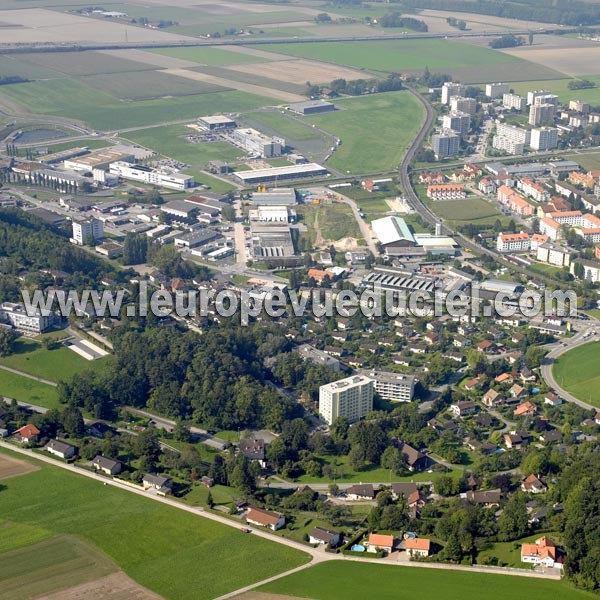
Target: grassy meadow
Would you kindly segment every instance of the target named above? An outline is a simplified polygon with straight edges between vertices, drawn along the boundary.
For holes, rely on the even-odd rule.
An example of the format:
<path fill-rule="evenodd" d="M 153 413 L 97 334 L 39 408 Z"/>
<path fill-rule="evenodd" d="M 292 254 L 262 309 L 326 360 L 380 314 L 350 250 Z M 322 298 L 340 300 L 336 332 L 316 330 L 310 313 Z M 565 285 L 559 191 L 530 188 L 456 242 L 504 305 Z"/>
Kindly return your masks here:
<path fill-rule="evenodd" d="M 563 388 L 578 398 L 600 408 L 600 374 L 598 370 L 598 358 L 600 350 L 600 342 L 593 342 L 576 347 L 564 354 L 557 359 L 553 368 L 553 373 L 557 383 Z"/>

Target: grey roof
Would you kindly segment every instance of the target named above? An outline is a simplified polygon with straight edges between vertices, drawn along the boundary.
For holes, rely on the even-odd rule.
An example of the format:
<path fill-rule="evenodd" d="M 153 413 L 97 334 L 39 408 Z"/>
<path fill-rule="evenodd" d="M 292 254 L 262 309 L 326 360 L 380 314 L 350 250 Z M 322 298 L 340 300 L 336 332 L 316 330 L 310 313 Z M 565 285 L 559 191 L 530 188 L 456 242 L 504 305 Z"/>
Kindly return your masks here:
<path fill-rule="evenodd" d="M 71 449 L 75 450 L 75 447 L 67 443 L 63 442 L 59 440 L 51 440 L 45 445 L 44 449 L 50 448 L 59 452 L 63 453 Z"/>
<path fill-rule="evenodd" d="M 310 533 L 310 537 L 329 543 L 331 542 L 333 538 L 338 537 L 340 534 L 337 532 L 329 530 L 316 526 Z"/>
<path fill-rule="evenodd" d="M 160 487 L 165 487 L 171 485 L 171 478 L 153 473 L 149 473 L 143 476 L 143 481 L 149 484 Z"/>
<path fill-rule="evenodd" d="M 263 439 L 245 438 L 240 441 L 239 446 L 240 451 L 248 460 L 264 460 L 265 456 L 265 443 Z"/>
<path fill-rule="evenodd" d="M 111 459 L 104 456 L 98 455 L 93 459 L 92 463 L 99 466 L 100 468 L 104 468 L 111 469 L 114 467 L 122 464 L 120 461 Z"/>
<path fill-rule="evenodd" d="M 353 494 L 359 496 L 373 498 L 375 494 L 374 493 L 374 489 L 372 484 L 355 484 L 348 488 L 346 491 L 347 494 Z"/>

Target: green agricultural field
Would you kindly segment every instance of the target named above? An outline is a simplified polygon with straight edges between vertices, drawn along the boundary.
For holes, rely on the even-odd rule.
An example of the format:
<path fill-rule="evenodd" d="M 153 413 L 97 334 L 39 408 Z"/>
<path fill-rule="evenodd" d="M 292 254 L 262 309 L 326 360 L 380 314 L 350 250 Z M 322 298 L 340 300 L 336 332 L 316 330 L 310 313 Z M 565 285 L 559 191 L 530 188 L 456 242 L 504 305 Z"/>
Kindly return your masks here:
<path fill-rule="evenodd" d="M 287 140 L 305 141 L 324 137 L 320 133 L 311 127 L 311 125 L 303 120 L 297 119 L 280 112 L 266 111 L 255 111 L 245 116 L 259 125 L 265 126 L 275 131 Z"/>
<path fill-rule="evenodd" d="M 429 39 L 427 40 L 401 40 L 354 42 L 321 42 L 306 44 L 271 44 L 264 46 L 265 50 L 299 56 L 306 58 L 325 61 L 373 71 L 397 71 L 422 69 L 427 66 L 431 71 L 455 67 L 465 67 L 525 62 L 511 56 L 486 48 L 482 48 L 458 42 L 439 39 Z"/>
<path fill-rule="evenodd" d="M 184 139 L 186 135 L 198 133 L 184 125 L 170 125 L 134 131 L 124 135 L 124 139 L 153 150 L 159 153 L 192 166 L 200 166 L 207 165 L 210 160 L 216 160 L 233 161 L 244 155 L 243 151 L 226 142 L 215 142 L 194 144 Z"/>
<path fill-rule="evenodd" d="M 335 151 L 327 164 L 337 170 L 354 174 L 370 173 L 396 169 L 404 154 L 420 127 L 424 117 L 424 111 L 419 101 L 407 91 L 400 91 L 335 101 L 341 110 L 328 113 L 306 117 L 308 121 L 340 138 L 343 142 Z"/>
<path fill-rule="evenodd" d="M 0 579 L 2 583 L 0 590 L 0 600 L 23 600 L 54 592 L 102 577 L 117 571 L 117 568 L 108 557 L 89 544 L 70 536 L 56 536 L 25 547 L 2 554 L 0 562 Z"/>
<path fill-rule="evenodd" d="M 164 122 L 188 119 L 192 120 L 203 114 L 211 114 L 216 111 L 231 112 L 248 110 L 272 103 L 268 98 L 237 91 L 233 91 L 140 101 L 123 102 L 107 93 L 97 90 L 78 81 L 66 79 L 0 86 L 0 103 L 3 96 L 20 105 L 23 109 L 32 113 L 67 117 L 85 122 L 99 130 L 112 131 L 124 128 L 150 126 Z"/>
<path fill-rule="evenodd" d="M 598 369 L 598 358 L 600 350 L 600 342 L 594 342 L 574 348 L 561 356 L 555 361 L 553 372 L 557 384 L 581 400 L 600 407 L 600 373 Z"/>
<path fill-rule="evenodd" d="M 56 382 L 69 379 L 75 374 L 83 370 L 100 370 L 106 367 L 108 357 L 90 361 L 82 357 L 63 345 L 51 350 L 43 348 L 40 344 L 32 340 L 20 339 L 15 343 L 15 350 L 13 354 L 0 359 L 0 364 L 34 376 Z"/>
<path fill-rule="evenodd" d="M 83 83 L 103 92 L 110 94 L 122 100 L 145 100 L 169 97 L 178 97 L 191 95 L 206 94 L 227 91 L 228 88 L 207 82 L 199 81 L 173 75 L 159 71 L 119 73 L 93 75 L 80 79 Z"/>
<path fill-rule="evenodd" d="M 561 102 L 567 103 L 571 99 L 576 99 L 586 101 L 593 105 L 600 105 L 600 75 L 591 75 L 589 76 L 581 76 L 575 79 L 584 79 L 592 81 L 596 83 L 597 87 L 588 89 L 572 90 L 568 89 L 568 84 L 571 79 L 565 79 L 545 81 L 540 81 L 518 82 L 511 84 L 517 93 L 524 95 L 529 91 L 539 89 L 543 89 L 558 95 Z"/>
<path fill-rule="evenodd" d="M 3 481 L 2 500 L 2 518 L 18 523 L 47 528 L 53 533 L 77 536 L 105 553 L 132 578 L 169 600 L 208 600 L 304 563 L 309 559 L 307 554 L 255 537 L 241 534 L 237 527 L 229 527 L 159 503 L 45 464 L 39 471 Z"/>
<path fill-rule="evenodd" d="M 63 408 L 58 399 L 56 387 L 5 371 L 0 369 L 0 396 L 8 397 L 16 400 L 41 406 L 49 409 L 56 408 Z"/>
<path fill-rule="evenodd" d="M 591 170 L 596 169 L 600 169 L 600 152 L 591 152 L 589 153 L 577 153 L 566 155 L 563 158 L 575 161 L 581 165 L 585 169 Z"/>
<path fill-rule="evenodd" d="M 376 596 L 384 600 L 417 598 L 421 600 L 478 600 L 484 596 L 487 600 L 522 600 L 526 598 L 536 598 L 551 597 L 555 600 L 591 600 L 595 595 L 578 590 L 562 582 L 511 576 L 447 570 L 436 570 L 390 565 L 380 565 L 336 561 L 321 564 L 262 586 L 258 591 L 319 600 L 361 600 L 373 596 L 373 590 L 377 590 Z"/>
<path fill-rule="evenodd" d="M 182 47 L 178 48 L 160 48 L 149 50 L 155 53 L 189 61 L 195 62 L 201 65 L 214 66 L 224 66 L 238 64 L 244 64 L 260 62 L 265 62 L 269 59 L 258 57 L 227 49 L 227 50 L 216 47 Z"/>
<path fill-rule="evenodd" d="M 37 543 L 50 536 L 51 532 L 44 528 L 7 521 L 0 521 L 0 553 L 2 553 L 22 547 Z"/>
<path fill-rule="evenodd" d="M 153 66 L 141 62 L 120 58 L 94 51 L 83 51 L 81 52 L 58 52 L 23 54 L 18 55 L 18 60 L 26 66 L 34 65 L 43 70 L 47 70 L 73 76 L 87 76 L 91 75 L 154 70 Z"/>
<path fill-rule="evenodd" d="M 34 80 L 44 78 L 62 78 L 64 75 L 46 68 L 20 60 L 19 55 L 0 55 L 0 73 L 4 76 L 19 76 L 26 79 Z"/>

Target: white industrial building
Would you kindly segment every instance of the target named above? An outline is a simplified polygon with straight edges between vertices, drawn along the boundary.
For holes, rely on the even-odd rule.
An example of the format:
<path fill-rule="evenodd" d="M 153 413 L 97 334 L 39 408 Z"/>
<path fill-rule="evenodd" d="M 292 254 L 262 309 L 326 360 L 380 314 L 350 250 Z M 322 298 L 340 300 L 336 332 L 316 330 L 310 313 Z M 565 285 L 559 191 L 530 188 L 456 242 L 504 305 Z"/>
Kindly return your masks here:
<path fill-rule="evenodd" d="M 284 180 L 292 180 L 307 177 L 315 177 L 328 174 L 327 169 L 315 163 L 308 163 L 285 166 L 234 172 L 236 178 L 246 185 L 263 183 L 280 182 Z"/>
<path fill-rule="evenodd" d="M 295 205 L 297 201 L 296 193 L 294 188 L 271 188 L 266 191 L 260 192 L 255 192 L 252 194 L 251 203 L 255 206 L 268 206 L 272 205 L 277 206 L 286 206 Z"/>
<path fill-rule="evenodd" d="M 99 169 L 105 171 L 109 169 L 111 163 L 121 161 L 129 161 L 134 159 L 134 155 L 118 150 L 105 149 L 85 155 L 73 158 L 64 161 L 64 165 L 65 169 L 71 169 L 77 171 L 93 172 L 94 169 Z"/>
<path fill-rule="evenodd" d="M 72 224 L 72 236 L 71 241 L 78 245 L 85 245 L 104 238 L 104 226 L 103 221 L 95 218 L 87 218 L 89 219 L 74 220 Z"/>
<path fill-rule="evenodd" d="M 238 128 L 233 131 L 231 138 L 235 144 L 250 154 L 264 158 L 280 157 L 285 147 L 285 140 L 282 138 L 268 136 L 252 128 Z"/>
<path fill-rule="evenodd" d="M 413 399 L 415 384 L 415 376 L 406 374 L 402 374 L 383 370 L 364 370 L 360 372 L 374 382 L 375 390 L 382 399 L 394 402 L 409 402 Z"/>
<path fill-rule="evenodd" d="M 109 169 L 111 174 L 121 178 L 181 191 L 191 188 L 195 185 L 193 176 L 176 172 L 172 173 L 168 173 L 157 170 L 144 165 L 138 165 L 131 163 L 122 161 L 118 161 L 111 164 Z"/>
<path fill-rule="evenodd" d="M 366 416 L 373 408 L 374 381 L 363 375 L 356 375 L 321 386 L 319 390 L 319 413 L 330 426 L 338 417 L 342 417 L 351 422 L 355 422 Z"/>
<path fill-rule="evenodd" d="M 273 205 L 269 205 L 265 206 L 260 206 L 255 209 L 251 209 L 249 212 L 249 220 L 251 221 L 277 223 L 291 223 L 294 219 L 295 211 L 290 211 L 287 206 Z"/>
<path fill-rule="evenodd" d="M 204 129 L 210 131 L 222 129 L 235 128 L 237 124 L 234 120 L 230 118 L 223 115 L 216 115 L 212 116 L 204 116 L 198 118 L 198 125 Z"/>

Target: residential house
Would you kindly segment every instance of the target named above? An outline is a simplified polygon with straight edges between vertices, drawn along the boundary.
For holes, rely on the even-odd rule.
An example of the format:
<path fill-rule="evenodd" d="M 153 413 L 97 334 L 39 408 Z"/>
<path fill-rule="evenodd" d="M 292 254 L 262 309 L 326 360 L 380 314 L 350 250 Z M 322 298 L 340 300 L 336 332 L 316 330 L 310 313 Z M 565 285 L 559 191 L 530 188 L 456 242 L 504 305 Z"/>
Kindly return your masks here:
<path fill-rule="evenodd" d="M 145 490 L 154 489 L 159 495 L 164 495 L 172 493 L 173 482 L 170 477 L 159 475 L 155 473 L 147 473 L 143 478 L 142 485 Z"/>
<path fill-rule="evenodd" d="M 403 497 L 409 510 L 409 516 L 412 518 L 416 518 L 421 509 L 425 503 L 417 486 L 414 482 L 397 482 L 392 484 L 392 495 L 395 500 Z"/>
<path fill-rule="evenodd" d="M 403 456 L 408 468 L 411 472 L 416 471 L 422 471 L 428 469 L 434 462 L 431 458 L 412 447 L 404 442 L 400 441 L 398 447 Z"/>
<path fill-rule="evenodd" d="M 532 474 L 526 478 L 522 481 L 521 486 L 521 490 L 526 493 L 536 494 L 543 493 L 547 491 L 547 487 L 536 475 Z"/>
<path fill-rule="evenodd" d="M 501 489 L 493 489 L 495 490 L 477 491 L 470 490 L 466 492 L 465 497 L 470 503 L 481 505 L 486 508 L 490 508 L 499 505 L 501 500 Z"/>
<path fill-rule="evenodd" d="M 349 487 L 346 491 L 347 498 L 351 500 L 371 500 L 375 498 L 375 493 L 372 484 L 356 484 Z"/>
<path fill-rule="evenodd" d="M 473 414 L 476 410 L 476 404 L 472 402 L 468 401 L 463 401 L 451 405 L 450 408 L 453 414 L 459 417 L 467 416 Z"/>
<path fill-rule="evenodd" d="M 488 407 L 491 408 L 500 404 L 504 401 L 504 397 L 500 393 L 495 390 L 490 388 L 484 395 L 482 399 L 483 404 Z"/>
<path fill-rule="evenodd" d="M 405 540 L 404 545 L 407 554 L 412 557 L 425 558 L 429 556 L 431 547 L 431 543 L 429 539 L 423 538 L 414 538 L 410 537 Z"/>
<path fill-rule="evenodd" d="M 478 375 L 478 376 L 470 380 L 465 383 L 465 390 L 467 391 L 471 391 L 482 385 L 484 380 L 484 376 L 482 375 Z"/>
<path fill-rule="evenodd" d="M 563 566 L 562 559 L 559 555 L 556 548 L 550 538 L 543 536 L 535 541 L 535 543 L 523 543 L 521 549 L 521 561 L 525 563 L 529 563 L 546 567 L 561 569 Z"/>
<path fill-rule="evenodd" d="M 66 460 L 74 457 L 78 453 L 75 447 L 67 443 L 63 442 L 59 440 L 53 439 L 46 444 L 43 449 L 49 453 L 64 459 Z"/>
<path fill-rule="evenodd" d="M 270 529 L 275 531 L 284 527 L 285 525 L 285 517 L 278 513 L 254 507 L 250 507 L 245 516 L 246 523 Z"/>
<path fill-rule="evenodd" d="M 515 383 L 510 389 L 509 392 L 510 397 L 517 400 L 527 397 L 528 393 L 527 390 L 518 384 Z"/>
<path fill-rule="evenodd" d="M 111 459 L 107 457 L 101 455 L 97 455 L 92 461 L 92 465 L 96 470 L 101 472 L 107 475 L 114 476 L 122 471 L 122 464 L 120 461 Z"/>
<path fill-rule="evenodd" d="M 391 553 L 394 545 L 394 537 L 391 535 L 384 535 L 382 534 L 370 533 L 367 542 L 365 544 L 370 552 L 375 552 L 379 550 L 382 550 L 388 553 Z"/>
<path fill-rule="evenodd" d="M 489 340 L 485 340 L 483 341 L 477 345 L 477 350 L 484 353 L 489 354 L 495 353 L 497 351 L 497 347 L 494 343 Z"/>
<path fill-rule="evenodd" d="M 563 401 L 559 396 L 552 392 L 548 392 L 544 397 L 544 403 L 554 407 L 557 406 L 561 405 Z"/>
<path fill-rule="evenodd" d="M 496 377 L 494 381 L 497 383 L 502 384 L 511 384 L 514 382 L 514 378 L 512 374 L 510 373 L 503 373 Z"/>
<path fill-rule="evenodd" d="M 516 433 L 508 433 L 503 436 L 505 445 L 509 449 L 514 449 L 522 447 L 524 445 L 525 441 L 520 434 Z"/>
<path fill-rule="evenodd" d="M 36 426 L 32 424 L 28 424 L 13 432 L 13 436 L 16 441 L 26 444 L 35 442 L 40 434 L 40 430 Z"/>
<path fill-rule="evenodd" d="M 537 411 L 536 405 L 529 401 L 526 401 L 515 408 L 514 412 L 514 416 L 518 417 L 531 416 L 535 415 Z"/>
<path fill-rule="evenodd" d="M 463 349 L 469 347 L 472 343 L 470 339 L 465 337 L 464 335 L 459 334 L 454 337 L 453 344 L 455 347 Z"/>
<path fill-rule="evenodd" d="M 562 441 L 563 436 L 561 431 L 557 429 L 551 429 L 548 431 L 546 431 L 541 434 L 539 439 L 546 444 L 556 443 Z"/>
<path fill-rule="evenodd" d="M 317 526 L 312 529 L 309 535 L 309 543 L 323 545 L 328 545 L 332 548 L 336 548 L 340 543 L 342 539 L 342 535 L 338 532 L 328 530 Z"/>
<path fill-rule="evenodd" d="M 520 350 L 516 350 L 508 354 L 507 359 L 509 363 L 509 364 L 513 365 L 520 361 L 523 356 L 523 354 Z"/>
<path fill-rule="evenodd" d="M 263 469 L 267 467 L 266 458 L 266 447 L 264 439 L 245 438 L 239 441 L 239 451 L 245 458 L 252 462 L 257 462 Z"/>
<path fill-rule="evenodd" d="M 98 439 L 104 439 L 108 435 L 113 435 L 116 431 L 114 428 L 101 421 L 97 421 L 87 426 L 87 431 L 88 435 Z"/>

